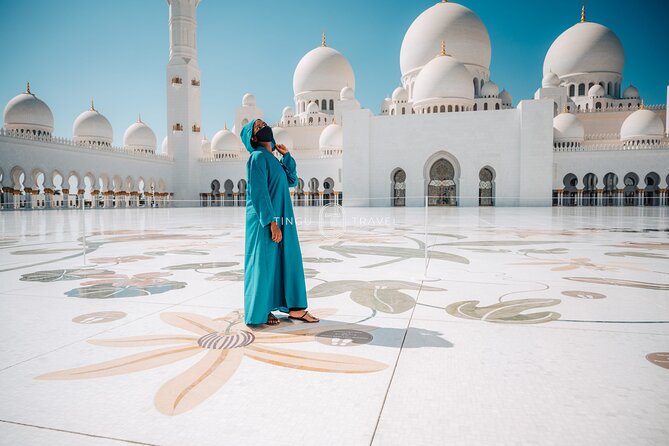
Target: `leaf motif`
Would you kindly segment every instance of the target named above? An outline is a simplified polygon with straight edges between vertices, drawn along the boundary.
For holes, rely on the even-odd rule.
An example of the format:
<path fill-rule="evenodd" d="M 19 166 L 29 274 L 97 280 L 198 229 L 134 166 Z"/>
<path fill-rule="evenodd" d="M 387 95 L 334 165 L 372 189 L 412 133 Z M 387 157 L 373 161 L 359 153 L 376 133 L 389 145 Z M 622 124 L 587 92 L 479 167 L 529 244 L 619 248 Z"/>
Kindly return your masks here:
<path fill-rule="evenodd" d="M 113 347 L 132 347 L 158 345 L 187 344 L 190 343 L 196 345 L 198 338 L 196 337 L 184 335 L 185 336 L 165 335 L 149 335 L 145 336 L 140 336 L 111 339 L 98 339 L 88 340 L 88 342 L 94 345 Z"/>
<path fill-rule="evenodd" d="M 395 314 L 407 311 L 414 307 L 415 303 L 414 299 L 408 295 L 397 290 L 376 287 L 372 288 L 357 289 L 351 292 L 350 296 L 353 301 L 361 305 L 378 311 L 384 313 Z"/>
<path fill-rule="evenodd" d="M 560 314 L 556 312 L 539 312 L 527 314 L 523 314 L 524 311 L 536 308 L 558 305 L 562 301 L 555 299 L 529 298 L 531 299 L 521 299 L 502 302 L 487 306 L 477 306 L 481 301 L 462 301 L 451 304 L 446 307 L 446 311 L 453 316 L 465 319 L 483 320 L 487 322 L 520 324 L 541 323 L 552 321 L 560 318 Z"/>
<path fill-rule="evenodd" d="M 93 269 L 68 269 L 46 270 L 23 274 L 20 279 L 21 281 L 44 282 L 79 280 L 102 275 L 112 275 L 115 273 L 109 270 Z"/>
<path fill-rule="evenodd" d="M 229 350 L 211 350 L 199 361 L 187 370 L 163 384 L 156 394 L 154 400 L 155 407 L 163 414 L 171 416 L 178 415 L 193 409 L 207 399 L 217 391 L 232 377 L 239 366 L 243 357 L 243 349 L 233 349 Z"/>
<path fill-rule="evenodd" d="M 165 270 L 169 270 L 173 271 L 178 270 L 185 270 L 208 269 L 221 268 L 235 266 L 239 264 L 239 262 L 209 262 L 207 263 L 192 263 L 176 265 L 164 267 L 161 269 Z"/>
<path fill-rule="evenodd" d="M 145 286 L 136 286 L 132 285 L 124 286 L 116 286 L 112 284 L 104 283 L 98 283 L 94 285 L 76 288 L 68 291 L 64 294 L 70 297 L 75 297 L 91 299 L 123 298 L 145 296 L 156 294 L 161 294 L 172 290 L 184 288 L 186 284 L 185 282 L 165 281 L 162 283 Z"/>
<path fill-rule="evenodd" d="M 662 259 L 669 259 L 669 257 L 658 253 L 646 252 L 624 251 L 619 252 L 607 252 L 604 254 L 608 256 L 621 257 L 637 257 L 641 258 Z"/>
<path fill-rule="evenodd" d="M 192 356 L 203 350 L 197 345 L 193 346 L 182 346 L 172 347 L 140 353 L 83 367 L 75 368 L 44 374 L 34 378 L 41 380 L 67 380 L 106 377 L 136 372 L 150 369 L 173 363 Z"/>
<path fill-rule="evenodd" d="M 307 293 L 309 298 L 315 298 L 332 296 L 347 292 L 349 292 L 359 288 L 367 286 L 367 283 L 363 281 L 353 280 L 341 280 L 339 281 L 335 281 L 319 284 L 310 289 Z"/>
<path fill-rule="evenodd" d="M 244 269 L 239 269 L 237 270 L 233 270 L 223 271 L 215 274 L 210 277 L 207 277 L 206 280 L 211 281 L 244 281 Z"/>
<path fill-rule="evenodd" d="M 244 349 L 244 354 L 251 358 L 279 366 L 304 370 L 339 373 L 369 373 L 379 371 L 387 368 L 387 365 L 379 362 L 359 357 L 347 355 L 310 352 L 287 349 L 283 349 L 272 346 L 267 348 L 252 344 Z"/>
<path fill-rule="evenodd" d="M 637 281 L 630 280 L 595 277 L 564 277 L 564 279 L 574 281 L 586 283 L 609 285 L 655 290 L 669 290 L 669 284 L 661 283 L 656 283 Z"/>

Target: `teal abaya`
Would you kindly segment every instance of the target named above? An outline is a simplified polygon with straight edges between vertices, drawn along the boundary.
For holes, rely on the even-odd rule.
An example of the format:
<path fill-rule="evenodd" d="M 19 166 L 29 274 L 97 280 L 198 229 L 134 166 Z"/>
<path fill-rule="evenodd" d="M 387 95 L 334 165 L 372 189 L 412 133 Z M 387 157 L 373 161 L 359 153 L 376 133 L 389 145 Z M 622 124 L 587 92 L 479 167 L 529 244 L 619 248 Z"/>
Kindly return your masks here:
<path fill-rule="evenodd" d="M 246 228 L 244 274 L 244 296 L 245 324 L 261 324 L 267 322 L 269 312 L 275 310 L 286 312 L 290 310 L 307 308 L 306 288 L 302 258 L 289 188 L 297 186 L 298 180 L 295 161 L 289 151 L 279 160 L 262 146 L 254 148 L 251 143 L 255 119 L 244 126 L 241 132 L 241 139 L 251 155 L 246 165 L 247 181 L 246 210 Z M 282 242 L 276 243 L 271 239 L 271 221 L 276 221 L 283 234 Z M 272 147 L 276 147 L 273 140 Z"/>

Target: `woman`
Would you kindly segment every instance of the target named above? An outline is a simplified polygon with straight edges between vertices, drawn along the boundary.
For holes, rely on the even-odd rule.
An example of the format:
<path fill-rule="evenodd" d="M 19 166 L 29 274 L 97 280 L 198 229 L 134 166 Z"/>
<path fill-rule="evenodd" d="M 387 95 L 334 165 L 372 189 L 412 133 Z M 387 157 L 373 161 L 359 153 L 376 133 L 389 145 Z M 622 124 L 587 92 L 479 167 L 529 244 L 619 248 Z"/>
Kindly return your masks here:
<path fill-rule="evenodd" d="M 289 189 L 297 185 L 296 163 L 285 146 L 274 142 L 272 130 L 264 121 L 257 119 L 245 125 L 241 132 L 241 139 L 251 155 L 246 166 L 247 182 L 245 261 L 244 292 L 245 324 L 278 324 L 279 320 L 271 311 L 278 310 L 289 314 L 289 318 L 311 323 L 320 321 L 307 311 L 307 298 L 302 258 Z M 277 149 L 283 156 L 280 161 L 271 153 Z"/>

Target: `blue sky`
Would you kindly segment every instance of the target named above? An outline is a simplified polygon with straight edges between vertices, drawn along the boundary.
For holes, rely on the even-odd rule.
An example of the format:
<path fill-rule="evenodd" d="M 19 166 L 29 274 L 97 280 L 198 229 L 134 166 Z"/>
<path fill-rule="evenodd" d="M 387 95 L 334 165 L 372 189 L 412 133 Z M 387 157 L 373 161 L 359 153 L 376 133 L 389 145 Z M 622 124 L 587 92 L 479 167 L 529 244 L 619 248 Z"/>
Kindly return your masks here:
<path fill-rule="evenodd" d="M 97 109 L 110 120 L 114 128 L 114 145 L 121 145 L 124 130 L 140 115 L 156 131 L 159 145 L 165 134 L 165 66 L 168 60 L 168 8 L 165 0 L 21 0 L 0 0 L 0 39 L 3 43 L 0 76 L 0 99 L 3 104 L 23 90 L 28 79 L 35 94 L 47 102 L 55 115 L 55 135 L 71 137 L 73 119 L 88 107 L 93 96 Z M 292 76 L 297 62 L 306 52 L 320 44 L 321 32 L 326 31 L 329 45 L 343 53 L 350 60 L 356 75 L 356 94 L 362 105 L 377 112 L 380 103 L 399 83 L 399 52 L 403 36 L 413 19 L 437 0 L 388 1 L 374 0 L 299 1 L 295 0 L 239 2 L 224 0 L 203 0 L 198 9 L 198 44 L 202 81 L 203 130 L 209 138 L 232 118 L 244 92 L 253 92 L 268 121 L 277 121 L 284 105 L 293 105 Z M 464 0 L 460 1 L 479 15 L 488 29 L 492 44 L 491 79 L 511 93 L 515 103 L 524 98 L 530 98 L 541 82 L 543 59 L 551 43 L 559 34 L 579 20 L 581 4 L 579 0 L 535 1 Z M 665 103 L 669 78 L 669 32 L 665 23 L 669 13 L 669 2 L 662 0 L 587 0 L 588 20 L 606 25 L 618 35 L 625 47 L 626 61 L 623 85 L 635 84 L 648 104 Z"/>

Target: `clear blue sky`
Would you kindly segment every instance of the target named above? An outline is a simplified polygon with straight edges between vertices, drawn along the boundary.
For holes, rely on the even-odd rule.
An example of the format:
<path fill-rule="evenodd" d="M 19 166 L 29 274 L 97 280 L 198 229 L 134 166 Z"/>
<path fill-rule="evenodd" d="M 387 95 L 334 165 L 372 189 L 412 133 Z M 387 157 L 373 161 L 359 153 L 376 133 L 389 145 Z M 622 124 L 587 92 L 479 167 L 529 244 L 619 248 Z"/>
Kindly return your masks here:
<path fill-rule="evenodd" d="M 165 134 L 165 68 L 168 58 L 168 8 L 165 0 L 0 0 L 0 40 L 2 44 L 2 68 L 0 72 L 0 99 L 3 104 L 25 88 L 25 80 L 30 80 L 33 92 L 48 103 L 55 116 L 55 135 L 71 137 L 72 122 L 95 98 L 96 108 L 110 120 L 114 128 L 114 145 L 121 145 L 123 133 L 141 111 L 143 120 L 155 130 L 159 144 Z M 227 122 L 233 122 L 234 110 L 245 92 L 253 92 L 270 123 L 278 119 L 284 105 L 293 105 L 292 78 L 295 65 L 306 52 L 320 44 L 321 32 L 326 31 L 329 45 L 343 53 L 350 60 L 356 75 L 356 94 L 362 105 L 377 112 L 380 103 L 399 83 L 399 52 L 403 35 L 415 17 L 437 0 L 390 1 L 386 0 L 338 0 L 334 1 L 260 0 L 253 1 L 203 0 L 198 9 L 198 43 L 202 82 L 203 129 L 209 138 Z M 544 55 L 555 37 L 580 19 L 581 0 L 539 1 L 464 0 L 460 1 L 479 15 L 488 29 L 492 44 L 491 79 L 511 92 L 515 105 L 522 98 L 531 98 L 541 80 Z M 669 16 L 669 1 L 661 0 L 587 0 L 587 19 L 608 26 L 620 37 L 626 51 L 624 86 L 633 82 L 649 104 L 665 103 L 669 72 L 669 32 L 665 22 Z M 265 69 L 256 68 L 260 62 L 267 64 Z"/>

